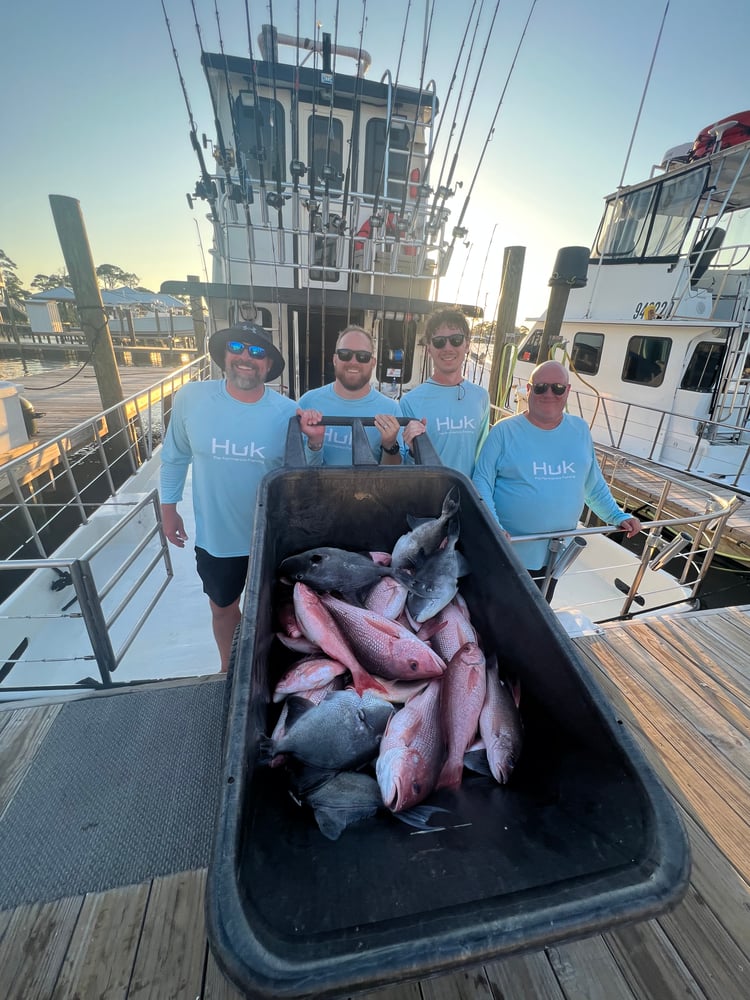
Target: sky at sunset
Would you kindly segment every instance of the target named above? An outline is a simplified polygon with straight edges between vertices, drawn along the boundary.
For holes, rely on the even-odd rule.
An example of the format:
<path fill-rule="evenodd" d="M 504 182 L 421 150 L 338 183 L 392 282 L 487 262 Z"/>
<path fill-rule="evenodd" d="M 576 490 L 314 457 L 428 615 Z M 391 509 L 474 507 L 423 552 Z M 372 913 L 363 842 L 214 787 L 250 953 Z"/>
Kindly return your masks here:
<path fill-rule="evenodd" d="M 466 210 L 467 247 L 460 243 L 450 275 L 440 287 L 440 296 L 477 304 L 495 314 L 504 246 L 527 247 L 518 321 L 543 310 L 557 250 L 566 245 L 591 245 L 607 192 L 646 178 L 668 148 L 693 140 L 703 126 L 750 107 L 747 64 L 750 5 L 744 0 L 671 0 L 645 98 L 644 91 L 666 4 L 660 0 L 503 0 L 487 43 L 495 0 L 485 0 L 462 102 L 456 107 L 457 86 L 448 108 L 444 135 L 455 116 L 458 130 L 467 122 L 455 176 L 463 182 L 451 205 L 454 220 L 460 214 L 501 95 L 505 89 L 492 138 Z M 189 142 L 189 118 L 160 0 L 75 0 L 65 5 L 46 0 L 27 0 L 4 9 L 0 53 L 0 132 L 4 140 L 0 171 L 0 246 L 17 265 L 22 282 L 65 266 L 49 208 L 49 193 L 79 199 L 95 263 L 112 263 L 139 275 L 141 283 L 156 290 L 162 281 L 210 271 L 211 236 L 203 201 L 191 211 L 184 196 L 194 189 L 199 167 Z M 341 1 L 338 26 L 335 0 L 305 0 L 299 4 L 300 34 L 313 35 L 315 19 L 343 45 L 358 47 L 363 13 L 366 17 L 362 45 L 373 57 L 368 77 L 378 81 L 387 69 L 404 84 L 419 84 L 425 22 L 425 0 Z M 197 132 L 214 137 L 212 110 L 200 65 L 200 45 L 190 0 L 164 0 Z M 445 102 L 470 1 L 435 0 L 425 72 Z M 248 55 L 244 1 L 217 0 L 225 52 Z M 297 2 L 251 3 L 253 45 L 263 23 L 273 21 L 282 33 L 296 34 Z M 220 51 L 214 0 L 194 0 L 205 49 Z M 470 109 L 468 103 L 484 43 L 486 62 Z M 512 73 L 511 66 L 531 7 L 533 12 Z M 287 47 L 280 57 L 294 62 L 294 51 Z M 353 62 L 336 66 L 349 73 Z"/>

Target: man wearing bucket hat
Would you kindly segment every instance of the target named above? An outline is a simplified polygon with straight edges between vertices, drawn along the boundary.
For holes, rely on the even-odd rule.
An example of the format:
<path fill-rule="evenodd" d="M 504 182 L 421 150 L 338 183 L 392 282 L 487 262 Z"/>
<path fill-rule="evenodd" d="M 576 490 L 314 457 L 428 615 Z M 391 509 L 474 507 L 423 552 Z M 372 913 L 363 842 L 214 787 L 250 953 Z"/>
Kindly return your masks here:
<path fill-rule="evenodd" d="M 211 358 L 225 373 L 225 379 L 186 383 L 176 394 L 162 450 L 161 485 L 162 520 L 167 540 L 182 549 L 188 536 L 177 506 L 182 497 L 189 466 L 193 466 L 192 495 L 195 518 L 195 548 L 197 569 L 210 603 L 213 630 L 221 658 L 221 671 L 227 670 L 233 635 L 240 618 L 239 604 L 247 573 L 251 526 L 257 489 L 266 472 L 282 465 L 289 419 L 298 414 L 302 431 L 307 435 L 306 450 L 309 464 L 321 464 L 323 432 L 318 410 L 299 410 L 295 402 L 265 385 L 279 377 L 284 368 L 284 359 L 266 331 L 256 324 L 245 323 L 213 333 L 208 347 Z"/>

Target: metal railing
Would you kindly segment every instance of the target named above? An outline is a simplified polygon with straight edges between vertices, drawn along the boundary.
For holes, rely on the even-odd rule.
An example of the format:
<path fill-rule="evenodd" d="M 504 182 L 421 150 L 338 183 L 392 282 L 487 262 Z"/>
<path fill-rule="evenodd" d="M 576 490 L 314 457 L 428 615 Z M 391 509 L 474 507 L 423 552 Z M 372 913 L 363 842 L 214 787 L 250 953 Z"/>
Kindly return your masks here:
<path fill-rule="evenodd" d="M 89 512 L 96 509 L 124 483 L 153 453 L 154 444 L 162 438 L 175 390 L 187 382 L 209 378 L 211 361 L 205 355 L 174 371 L 162 380 L 0 467 L 0 536 L 6 540 L 0 558 L 14 561 L 14 569 L 21 569 L 20 560 L 48 557 L 75 528 L 88 523 Z"/>
<path fill-rule="evenodd" d="M 53 570 L 59 573 L 65 585 L 72 585 L 75 596 L 67 598 L 59 610 L 38 611 L 38 602 L 18 599 L 18 612 L 0 616 L 0 623 L 10 623 L 3 628 L 10 632 L 15 625 L 21 624 L 20 634 L 25 631 L 36 632 L 48 622 L 83 622 L 90 650 L 66 655 L 57 643 L 53 648 L 42 646 L 51 656 L 23 656 L 29 640 L 20 642 L 2 668 L 4 679 L 21 659 L 25 668 L 40 664 L 62 665 L 74 661 L 96 661 L 102 687 L 113 686 L 112 675 L 121 661 L 173 576 L 172 564 L 162 527 L 158 491 L 152 490 L 141 499 L 129 502 L 126 513 L 80 556 L 0 562 L 0 572 L 19 569 L 37 573 Z M 153 517 L 152 523 L 140 531 L 138 539 L 134 544 L 128 540 L 124 557 L 103 559 L 107 577 L 98 583 L 94 562 L 98 555 L 110 555 L 123 540 L 124 533 L 150 506 Z M 25 684 L 21 687 L 3 685 L 0 691 L 5 694 L 75 686 L 79 690 L 81 685 L 56 684 L 52 677 L 51 682 L 43 685 Z M 162 564 L 165 576 L 153 580 L 145 604 L 134 605 L 135 595 L 143 595 L 147 581 Z M 113 627 L 122 618 L 128 631 L 114 646 Z M 127 589 L 122 592 L 122 580 L 127 580 Z M 37 623 L 29 629 L 27 622 Z"/>
<path fill-rule="evenodd" d="M 703 514 L 683 517 L 661 518 L 668 491 L 667 487 L 657 508 L 657 518 L 643 525 L 641 534 L 643 541 L 636 564 L 632 558 L 622 564 L 635 573 L 617 613 L 606 620 L 624 619 L 642 613 L 652 613 L 685 601 L 691 602 L 696 600 L 718 549 L 724 529 L 729 519 L 745 502 L 737 496 L 728 501 L 714 500 L 712 507 Z M 570 570 L 576 558 L 584 549 L 586 536 L 615 534 L 621 531 L 618 527 L 606 526 L 585 526 L 567 531 L 519 536 L 510 539 L 511 543 L 547 540 L 549 553 L 545 577 L 540 587 L 543 594 L 547 593 L 552 579 Z M 689 593 L 661 604 L 651 604 L 640 611 L 633 611 L 633 603 L 639 603 L 639 590 L 647 570 L 658 570 L 677 560 L 681 561 L 679 572 L 669 569 L 676 584 L 689 589 Z M 667 539 L 663 529 L 675 534 L 673 539 Z M 572 543 L 564 545 L 569 538 Z"/>

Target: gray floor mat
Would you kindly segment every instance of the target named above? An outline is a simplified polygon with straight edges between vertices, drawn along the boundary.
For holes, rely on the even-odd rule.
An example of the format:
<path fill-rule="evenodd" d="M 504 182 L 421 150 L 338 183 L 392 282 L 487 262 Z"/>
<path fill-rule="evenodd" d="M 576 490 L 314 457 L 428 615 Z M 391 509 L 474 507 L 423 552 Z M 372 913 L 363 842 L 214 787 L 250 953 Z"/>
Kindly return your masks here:
<path fill-rule="evenodd" d="M 38 752 L 27 777 L 0 820 L 0 909 L 141 882 L 156 876 L 207 866 L 220 781 L 222 704 L 224 684 L 205 682 L 71 702 L 63 707 Z"/>

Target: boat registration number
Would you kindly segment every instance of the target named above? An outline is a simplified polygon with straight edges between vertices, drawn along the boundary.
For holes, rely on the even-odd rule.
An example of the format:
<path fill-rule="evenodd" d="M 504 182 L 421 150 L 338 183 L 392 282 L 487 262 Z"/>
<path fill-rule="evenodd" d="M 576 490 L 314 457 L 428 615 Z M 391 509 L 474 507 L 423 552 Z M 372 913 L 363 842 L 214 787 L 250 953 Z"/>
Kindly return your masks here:
<path fill-rule="evenodd" d="M 673 303 L 670 299 L 663 301 L 642 301 L 637 303 L 633 315 L 633 319 L 667 319 L 670 313 Z"/>

